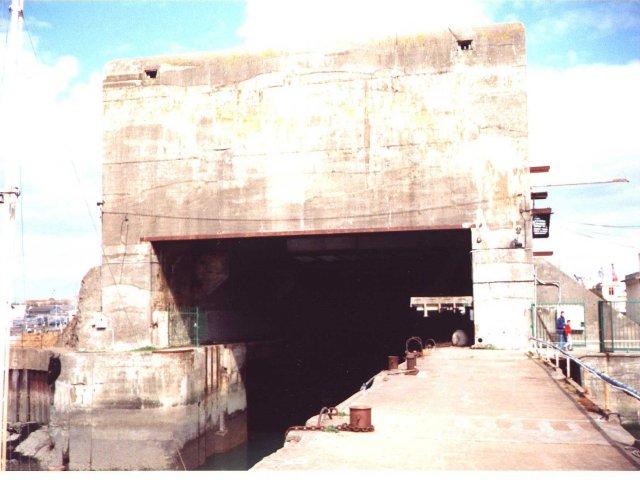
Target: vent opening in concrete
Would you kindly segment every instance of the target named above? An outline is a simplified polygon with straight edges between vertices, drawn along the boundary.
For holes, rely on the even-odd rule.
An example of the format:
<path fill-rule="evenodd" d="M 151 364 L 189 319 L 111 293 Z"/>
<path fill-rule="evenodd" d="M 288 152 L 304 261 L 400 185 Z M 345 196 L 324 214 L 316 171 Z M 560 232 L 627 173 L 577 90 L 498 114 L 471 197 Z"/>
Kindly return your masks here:
<path fill-rule="evenodd" d="M 449 342 L 462 317 L 459 312 L 434 312 L 428 317 L 409 305 L 411 296 L 472 295 L 470 230 L 435 231 L 172 242 L 153 243 L 171 296 L 179 305 L 199 306 L 203 323 L 200 329 L 200 344 L 241 342 L 247 344 L 247 358 L 242 374 L 246 391 L 249 444 L 243 457 L 247 468 L 282 445 L 286 427 L 302 424 L 325 406 L 335 406 L 356 392 L 367 379 L 386 368 L 388 355 L 404 355 L 405 340 L 413 335 Z M 214 469 L 223 464 L 223 458 L 218 454 L 208 467 Z"/>
<path fill-rule="evenodd" d="M 154 79 L 157 77 L 158 69 L 156 68 L 152 69 L 146 69 L 144 70 L 145 74 L 148 78 Z"/>
<path fill-rule="evenodd" d="M 465 40 L 457 40 L 458 45 L 461 50 L 472 50 L 472 44 L 473 40 L 469 39 Z"/>

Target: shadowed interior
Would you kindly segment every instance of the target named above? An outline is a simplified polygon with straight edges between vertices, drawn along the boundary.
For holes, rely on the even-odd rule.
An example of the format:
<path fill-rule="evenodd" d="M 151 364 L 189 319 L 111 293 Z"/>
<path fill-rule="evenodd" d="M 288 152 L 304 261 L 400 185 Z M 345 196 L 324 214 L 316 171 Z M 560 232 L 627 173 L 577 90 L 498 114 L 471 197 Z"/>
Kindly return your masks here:
<path fill-rule="evenodd" d="M 473 333 L 468 313 L 450 312 L 430 312 L 428 318 L 409 306 L 411 296 L 453 296 L 472 295 L 470 230 L 443 230 L 412 232 L 174 242 L 155 243 L 166 282 L 177 308 L 199 307 L 200 319 L 199 343 L 251 342 L 243 374 L 247 393 L 249 441 L 244 468 L 250 467 L 265 455 L 282 446 L 283 435 L 288 426 L 302 424 L 324 406 L 334 406 L 357 391 L 363 383 L 386 366 L 388 355 L 403 355 L 407 338 L 414 335 L 439 342 L 450 341 L 452 332 L 460 327 Z M 223 458 L 217 458 L 218 465 L 230 468 Z"/>

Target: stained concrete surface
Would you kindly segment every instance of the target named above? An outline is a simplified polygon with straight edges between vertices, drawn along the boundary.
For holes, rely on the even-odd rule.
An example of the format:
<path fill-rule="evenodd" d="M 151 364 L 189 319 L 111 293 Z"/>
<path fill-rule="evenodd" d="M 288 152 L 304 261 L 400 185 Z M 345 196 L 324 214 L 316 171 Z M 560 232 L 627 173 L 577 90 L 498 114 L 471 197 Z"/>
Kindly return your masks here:
<path fill-rule="evenodd" d="M 148 320 L 164 316 L 184 295 L 183 284 L 163 262 L 164 242 L 186 242 L 182 266 L 194 264 L 192 244 L 197 240 L 443 230 L 471 230 L 471 274 L 477 342 L 503 348 L 518 348 L 526 344 L 534 286 L 530 216 L 525 33 L 522 23 L 477 27 L 467 34 L 474 47 L 463 50 L 450 29 L 425 34 L 374 40 L 327 52 L 206 53 L 113 61 L 104 69 L 104 145 L 102 226 L 103 254 L 100 296 L 84 296 L 77 325 L 81 350 L 131 350 L 151 345 L 165 347 L 163 323 Z M 226 275 L 225 258 L 212 253 L 196 269 L 197 291 L 215 292 Z"/>
<path fill-rule="evenodd" d="M 610 425 L 597 426 L 600 420 L 590 417 L 551 377 L 546 369 L 520 352 L 443 348 L 418 361 L 419 374 L 415 376 L 380 373 L 369 390 L 358 393 L 338 406 L 340 411 L 348 412 L 348 405 L 365 404 L 372 407 L 373 433 L 290 432 L 286 446 L 256 464 L 255 470 L 339 469 L 529 470 L 633 470 L 637 468 L 622 452 L 623 445 L 615 445 L 611 437 L 603 433 Z M 333 417 L 332 424 L 342 423 L 349 417 Z M 308 424 L 315 424 L 315 417 Z"/>

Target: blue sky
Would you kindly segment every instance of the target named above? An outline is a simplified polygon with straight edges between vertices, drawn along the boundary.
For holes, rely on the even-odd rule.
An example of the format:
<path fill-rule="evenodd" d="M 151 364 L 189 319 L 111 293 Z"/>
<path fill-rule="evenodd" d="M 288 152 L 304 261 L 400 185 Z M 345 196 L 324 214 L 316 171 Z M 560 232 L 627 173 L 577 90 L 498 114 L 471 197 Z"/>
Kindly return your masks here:
<path fill-rule="evenodd" d="M 44 59 L 51 60 L 60 55 L 73 55 L 81 61 L 81 79 L 86 78 L 91 71 L 100 70 L 105 63 L 113 58 L 156 55 L 176 51 L 203 51 L 228 48 L 241 45 L 243 40 L 238 34 L 246 13 L 245 2 L 230 0 L 208 1 L 136 1 L 123 2 L 109 1 L 61 2 L 26 0 L 25 12 L 29 29 L 39 40 L 39 49 Z M 598 63 L 619 64 L 638 59 L 640 48 L 640 2 L 587 2 L 495 1 L 486 3 L 486 9 L 492 20 L 499 22 L 520 21 L 527 27 L 528 45 L 528 58 L 530 65 L 565 67 L 571 64 Z M 564 54 L 570 51 L 575 52 L 575 60 L 568 60 Z"/>
<path fill-rule="evenodd" d="M 235 1 L 195 2 L 70 2 L 28 1 L 25 10 L 28 28 L 30 18 L 35 20 L 30 30 L 36 34 L 39 40 L 39 48 L 48 60 L 60 55 L 71 55 L 77 57 L 81 64 L 80 80 L 86 80 L 91 72 L 101 70 L 105 63 L 115 58 L 156 55 L 178 51 L 197 51 L 229 48 L 240 44 L 241 40 L 236 34 L 244 15 L 244 3 Z"/>
<path fill-rule="evenodd" d="M 24 56 L 31 56 L 24 84 L 37 115 L 25 120 L 29 130 L 23 142 L 27 158 L 23 164 L 23 193 L 24 253 L 19 262 L 23 277 L 16 288 L 18 297 L 76 296 L 83 273 L 99 260 L 99 221 L 94 203 L 100 199 L 100 83 L 102 67 L 112 59 L 185 52 L 251 47 L 297 48 L 337 38 L 353 38 L 442 28 L 463 23 L 522 21 L 526 26 L 529 81 L 531 164 L 551 164 L 553 173 L 540 179 L 539 184 L 627 177 L 632 183 L 584 187 L 550 188 L 546 205 L 553 207 L 552 239 L 538 242 L 534 249 L 555 251 L 552 260 L 569 272 L 592 278 L 600 269 L 615 262 L 619 275 L 639 270 L 640 230 L 582 225 L 587 222 L 604 225 L 639 225 L 640 217 L 640 149 L 635 126 L 640 105 L 640 2 L 550 2 L 453 0 L 445 2 L 354 0 L 298 0 L 86 2 L 25 0 L 26 25 L 38 56 L 34 56 L 27 36 Z M 9 0 L 1 0 L 0 30 L 6 31 Z"/>

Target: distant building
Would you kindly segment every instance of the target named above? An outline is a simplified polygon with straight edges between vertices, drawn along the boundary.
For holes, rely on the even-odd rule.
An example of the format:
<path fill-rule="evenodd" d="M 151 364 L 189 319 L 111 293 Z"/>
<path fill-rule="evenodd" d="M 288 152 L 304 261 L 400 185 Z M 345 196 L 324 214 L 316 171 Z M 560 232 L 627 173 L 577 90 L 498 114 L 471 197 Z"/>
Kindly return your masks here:
<path fill-rule="evenodd" d="M 10 336 L 14 336 L 20 334 L 23 330 L 27 306 L 26 304 L 11 304 L 11 316 L 9 319 L 11 323 L 10 330 Z"/>
<path fill-rule="evenodd" d="M 626 275 L 624 282 L 626 286 L 626 292 L 628 304 L 627 305 L 627 313 L 630 319 L 640 323 L 640 271 L 639 271 Z M 639 261 L 640 259 L 640 253 L 639 255 Z"/>
<path fill-rule="evenodd" d="M 625 285 L 625 281 L 620 281 L 616 275 L 613 263 L 611 266 L 611 275 L 608 279 L 604 277 L 595 287 L 593 291 L 600 296 L 606 301 L 619 303 L 623 303 L 627 301 L 627 286 Z"/>
<path fill-rule="evenodd" d="M 42 331 L 61 330 L 68 324 L 77 308 L 68 300 L 63 300 L 49 299 L 47 300 L 30 300 L 26 301 L 25 310 L 22 321 L 15 320 L 13 324 L 15 328 L 22 326 L 21 330 L 30 333 Z"/>

